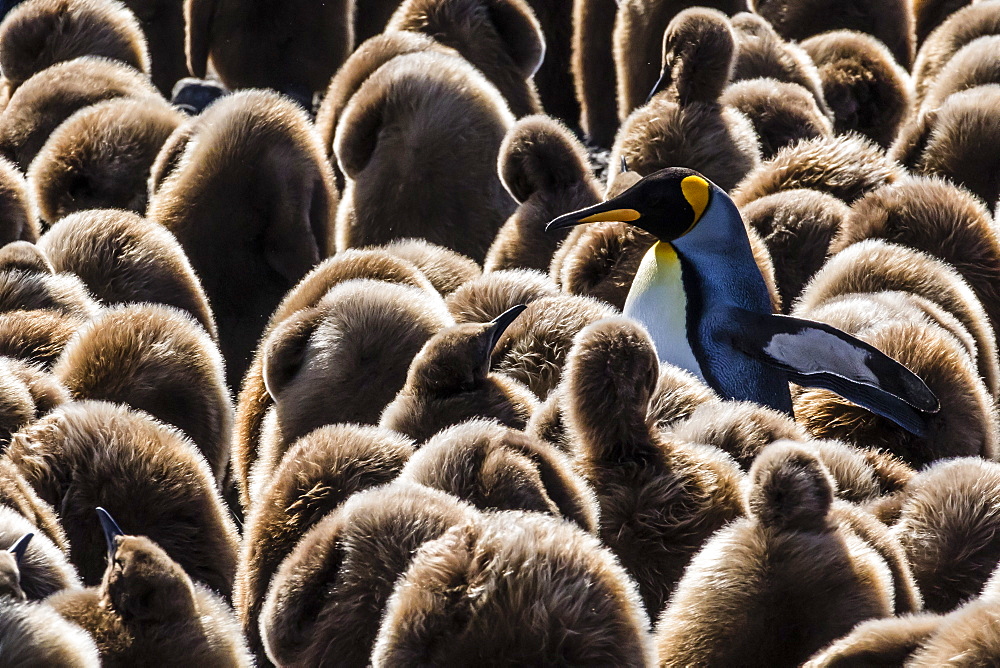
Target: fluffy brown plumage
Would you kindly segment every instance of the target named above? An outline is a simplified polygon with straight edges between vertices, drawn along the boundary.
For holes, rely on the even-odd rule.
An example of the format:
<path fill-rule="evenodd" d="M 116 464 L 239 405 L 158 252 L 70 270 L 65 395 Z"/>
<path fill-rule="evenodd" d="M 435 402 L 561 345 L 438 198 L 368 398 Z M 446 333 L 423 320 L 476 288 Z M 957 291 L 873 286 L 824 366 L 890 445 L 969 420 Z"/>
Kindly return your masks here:
<path fill-rule="evenodd" d="M 294 443 L 247 514 L 246 529 L 238 569 L 234 599 L 244 633 L 259 662 L 266 661 L 258 621 L 269 583 L 283 560 L 293 549 L 298 539 L 326 515 L 344 502 L 354 493 L 389 482 L 398 475 L 414 450 L 412 442 L 403 436 L 375 427 L 351 425 L 332 425 L 316 429 Z"/>
<path fill-rule="evenodd" d="M 613 50 L 613 34 L 618 5 L 617 0 L 573 0 L 573 30 L 571 54 L 571 65 L 577 100 L 580 105 L 580 125 L 590 144 L 609 149 L 613 144 L 618 125 L 617 107 L 614 93 L 616 89 Z"/>
<path fill-rule="evenodd" d="M 337 199 L 329 164 L 305 114 L 293 102 L 270 91 L 247 91 L 224 97 L 190 122 L 196 126 L 181 153 L 177 165 L 151 197 L 147 214 L 149 219 L 166 227 L 176 236 L 200 278 L 215 313 L 230 386 L 238 386 L 267 318 L 284 295 L 321 259 L 332 252 L 332 222 Z"/>
<path fill-rule="evenodd" d="M 69 547 L 66 536 L 53 507 L 41 499 L 29 484 L 20 471 L 8 458 L 0 457 L 0 504 L 26 520 L 36 529 L 35 533 L 43 534 L 64 553 L 68 553 Z"/>
<path fill-rule="evenodd" d="M 170 96 L 176 82 L 188 76 L 185 49 L 185 20 L 182 2 L 171 0 L 121 0 L 132 12 L 138 20 L 146 39 L 150 62 L 149 72 L 153 82 L 164 96 Z"/>
<path fill-rule="evenodd" d="M 862 620 L 893 614 L 896 585 L 891 565 L 872 541 L 851 508 L 834 502 L 835 485 L 825 467 L 807 451 L 788 443 L 771 445 L 752 466 L 747 497 L 748 518 L 738 520 L 716 533 L 693 559 L 656 628 L 661 665 L 731 665 L 754 666 L 797 665 Z M 882 538 L 892 541 L 882 526 Z"/>
<path fill-rule="evenodd" d="M 839 134 L 853 131 L 869 138 L 885 149 L 891 144 L 899 127 L 909 115 L 912 102 L 912 84 L 906 71 L 898 65 L 885 45 L 868 34 L 846 30 L 838 30 L 812 37 L 802 42 L 802 47 L 815 62 L 822 83 L 824 97 L 833 113 L 833 128 Z"/>
<path fill-rule="evenodd" d="M 279 665 L 319 665 L 333 663 L 344 666 L 367 666 L 383 612 L 398 577 L 406 571 L 414 553 L 425 542 L 438 538 L 450 528 L 464 523 L 476 514 L 474 509 L 449 494 L 418 485 L 398 483 L 358 493 L 307 532 L 283 563 L 272 581 L 261 616 L 261 631 L 269 658 Z"/>
<path fill-rule="evenodd" d="M 880 0 L 873 2 L 866 0 L 752 0 L 753 9 L 771 23 L 777 32 L 786 39 L 800 41 L 812 36 L 841 29 L 862 32 L 872 35 L 886 45 L 898 63 L 908 69 L 913 62 L 914 54 L 913 14 L 911 4 L 908 0 Z"/>
<path fill-rule="evenodd" d="M 87 630 L 96 641 L 104 666 L 127 666 L 179 662 L 202 666 L 229 666 L 244 668 L 254 665 L 231 609 L 220 597 L 201 584 L 194 582 L 182 568 L 165 550 L 145 536 L 120 535 L 114 538 L 108 556 L 108 563 L 99 585 L 81 591 L 65 592 L 51 598 L 49 603 L 63 617 Z"/>
<path fill-rule="evenodd" d="M 380 416 L 379 425 L 410 437 L 420 444 L 444 428 L 478 417 L 493 419 L 515 429 L 523 429 L 537 404 L 537 398 L 522 384 L 503 374 L 490 372 L 491 352 L 504 327 L 490 322 L 486 323 L 465 323 L 442 329 L 427 341 L 411 362 L 405 383 Z"/>
<path fill-rule="evenodd" d="M 870 620 L 857 625 L 850 633 L 832 643 L 804 664 L 804 668 L 845 668 L 869 666 L 902 666 L 917 648 L 940 627 L 940 617 L 932 614 L 916 614 Z"/>
<path fill-rule="evenodd" d="M 14 600 L 9 597 L 0 597 L 0 641 L 3 645 L 5 663 L 12 666 L 44 666 L 52 668 L 98 668 L 102 665 L 96 644 L 86 631 L 63 618 L 46 603 L 28 603 Z"/>
<path fill-rule="evenodd" d="M 36 73 L 58 63 L 84 56 L 100 57 L 121 62 L 148 75 L 150 65 L 145 36 L 134 14 L 123 4 L 114 0 L 29 0 L 18 5 L 5 17 L 0 28 L 0 68 L 11 93 Z"/>
<path fill-rule="evenodd" d="M 569 457 L 555 447 L 492 421 L 476 419 L 443 430 L 427 441 L 407 463 L 400 476 L 400 480 L 406 480 L 448 492 L 484 511 L 497 510 L 519 510 L 543 513 L 574 522 L 587 533 L 596 533 L 598 522 L 598 504 L 587 484 L 573 469 Z"/>
<path fill-rule="evenodd" d="M 85 320 L 96 314 L 99 308 L 80 279 L 69 273 L 56 273 L 43 253 L 36 247 L 26 242 L 14 242 L 0 248 L 0 312 L 36 310 L 49 310 L 64 315 Z"/>
<path fill-rule="evenodd" d="M 394 240 L 380 247 L 395 256 L 413 264 L 422 273 L 441 296 L 446 297 L 466 283 L 479 277 L 482 271 L 478 263 L 468 256 L 442 245 L 436 244 L 422 238 L 407 238 Z"/>
<path fill-rule="evenodd" d="M 538 299 L 556 295 L 559 291 L 555 284 L 547 275 L 537 271 L 522 269 L 506 269 L 485 273 L 481 276 L 465 283 L 446 298 L 446 306 L 457 323 L 490 321 L 518 304 L 529 304 Z"/>
<path fill-rule="evenodd" d="M 60 591 L 79 588 L 79 579 L 76 571 L 70 563 L 64 551 L 53 542 L 27 519 L 7 506 L 0 504 L 0 562 L 15 556 L 8 551 L 27 534 L 33 534 L 22 555 L 15 560 L 18 578 L 17 584 L 22 596 L 27 600 L 38 601 Z M 0 585 L 0 599 L 7 592 L 1 591 L 7 588 Z M 0 573 L 4 572 L 6 564 L 0 563 Z M 0 575 L 0 582 L 6 584 L 4 575 Z"/>
<path fill-rule="evenodd" d="M 515 208 L 515 202 L 503 188 L 496 167 L 499 146 L 514 120 L 496 89 L 478 71 L 458 57 L 430 52 L 409 54 L 395 58 L 371 75 L 355 94 L 341 116 L 334 143 L 337 160 L 346 178 L 346 187 L 337 215 L 337 250 L 378 244 L 414 236 L 450 248 L 481 262 L 501 225 Z"/>
<path fill-rule="evenodd" d="M 529 268 L 544 271 L 548 269 L 554 252 L 570 231 L 546 233 L 544 224 L 563 213 L 584 208 L 600 201 L 598 186 L 592 175 L 585 150 L 566 127 L 550 117 L 539 115 L 520 119 L 508 133 L 500 149 L 498 168 L 505 187 L 518 203 L 518 208 L 499 230 L 485 259 L 484 268 L 486 272 L 504 269 Z"/>
<path fill-rule="evenodd" d="M 76 111 L 97 102 L 122 97 L 143 98 L 160 96 L 147 77 L 128 66 L 115 61 L 91 57 L 83 57 L 54 65 L 37 73 L 18 88 L 0 115 L 0 154 L 16 163 L 21 170 L 25 171 L 53 131 Z"/>
<path fill-rule="evenodd" d="M 1000 34 L 1000 5 L 994 2 L 981 1 L 955 11 L 933 31 L 922 44 L 913 68 L 916 98 L 920 102 L 941 71 L 955 54 L 968 43 L 982 36 Z"/>
<path fill-rule="evenodd" d="M 167 305 L 183 310 L 196 319 L 215 340 L 217 334 L 214 319 L 199 279 L 175 237 L 161 226 L 132 213 L 118 210 L 85 211 L 66 217 L 49 229 L 38 244 L 56 271 L 76 274 L 98 300 L 107 305 L 149 302 Z"/>
<path fill-rule="evenodd" d="M 752 123 L 760 141 L 762 160 L 771 159 L 779 149 L 793 144 L 802 139 L 832 136 L 832 128 L 829 120 L 820 109 L 814 97 L 808 90 L 797 84 L 778 81 L 770 78 L 758 78 L 734 82 L 724 90 L 719 100 L 721 104 L 738 110 Z"/>
<path fill-rule="evenodd" d="M 42 500 L 58 508 L 71 545 L 70 558 L 88 586 L 98 583 L 104 570 L 105 546 L 93 509 L 98 505 L 109 509 L 124 530 L 151 537 L 193 577 L 226 597 L 230 594 L 236 563 L 238 540 L 235 526 L 223 505 L 209 467 L 193 443 L 174 430 L 155 421 L 144 414 L 105 402 L 84 401 L 68 403 L 15 435 L 5 456 L 17 465 Z"/>
<path fill-rule="evenodd" d="M 30 196 L 24 176 L 15 164 L 8 159 L 0 157 L 0 229 L 0 246 L 19 240 L 36 243 L 40 234 L 40 227 L 35 203 Z"/>
<path fill-rule="evenodd" d="M 788 312 L 809 280 L 823 265 L 830 253 L 830 245 L 849 216 L 851 210 L 842 201 L 827 193 L 808 189 L 796 189 L 779 192 L 756 199 L 741 207 L 741 214 L 749 229 L 754 230 L 766 246 L 773 261 L 776 289 L 779 293 L 784 312 Z"/>
<path fill-rule="evenodd" d="M 713 533 L 742 513 L 740 505 L 741 474 L 734 461 L 686 446 L 650 427 L 646 419 L 650 397 L 658 382 L 660 368 L 655 348 L 645 331 L 629 319 L 615 318 L 592 324 L 577 335 L 566 366 L 564 417 L 574 448 L 574 465 L 595 491 L 600 507 L 600 539 L 614 552 L 637 583 L 648 614 L 655 615 L 662 609 L 692 556 Z"/>
<path fill-rule="evenodd" d="M 915 42 L 919 49 L 926 39 L 936 28 L 953 14 L 967 5 L 972 4 L 976 0 L 914 0 L 913 7 L 915 30 Z"/>
<path fill-rule="evenodd" d="M 85 325 L 69 343 L 53 369 L 54 375 L 65 385 L 75 400 L 91 399 L 126 404 L 180 429 L 197 445 L 209 464 L 216 478 L 221 480 L 228 466 L 233 415 L 232 402 L 225 384 L 223 362 L 213 341 L 188 315 L 173 308 L 152 304 L 136 304 L 108 309 Z"/>
<path fill-rule="evenodd" d="M 13 433 L 70 399 L 66 389 L 57 379 L 34 364 L 19 360 L 0 357 L 0 445 L 6 445 Z"/>
<path fill-rule="evenodd" d="M 389 600 L 372 657 L 373 666 L 470 664 L 494 667 L 511 663 L 558 665 L 652 665 L 655 653 L 648 632 L 648 621 L 632 583 L 613 555 L 593 538 L 569 524 L 531 513 L 501 513 L 466 523 L 421 547 Z"/>
<path fill-rule="evenodd" d="M 129 209 L 142 214 L 147 206 L 147 185 L 150 169 L 162 145 L 174 130 L 183 122 L 185 117 L 162 99 L 148 97 L 143 99 L 116 99 L 85 107 L 72 115 L 53 132 L 31 164 L 28 174 L 28 182 L 43 223 L 50 227 L 59 219 L 74 212 L 103 208 Z"/>
<path fill-rule="evenodd" d="M 782 191 L 797 189 L 813 189 L 830 193 L 849 204 L 871 190 L 896 181 L 905 174 L 905 170 L 893 160 L 889 158 L 873 143 L 857 135 L 845 135 L 807 140 L 780 150 L 773 158 L 763 163 L 739 183 L 732 195 L 737 205 L 742 207 L 756 199 Z"/>
<path fill-rule="evenodd" d="M 262 0 L 244 2 L 236 0 L 183 0 L 186 31 L 185 45 L 188 69 L 196 77 L 205 78 L 210 62 L 214 71 L 229 89 L 270 88 L 299 95 L 310 101 L 313 93 L 324 90 L 340 64 L 347 58 L 354 46 L 354 3 L 346 0 L 330 0 L 317 5 L 313 2 L 289 0 L 278 4 Z"/>
<path fill-rule="evenodd" d="M 388 22 L 386 30 L 407 30 L 427 34 L 439 42 L 454 49 L 484 74 L 503 96 L 514 115 L 518 117 L 541 112 L 542 108 L 532 77 L 539 68 L 546 53 L 545 39 L 532 9 L 526 0 L 404 0 Z"/>
<path fill-rule="evenodd" d="M 1000 46 L 1000 35 L 991 35 L 974 39 L 960 49 L 941 70 L 933 83 L 928 88 L 922 102 L 922 108 L 926 110 L 940 107 L 948 96 L 978 86 L 1000 83 L 1000 67 L 995 59 L 990 57 Z"/>
<path fill-rule="evenodd" d="M 573 34 L 574 25 L 572 7 L 568 7 L 564 0 L 527 0 L 540 25 L 543 36 L 544 50 L 544 57 L 533 78 L 539 94 L 542 109 L 551 116 L 559 119 L 573 129 L 579 128 L 580 106 L 575 96 L 574 83 L 571 67 Z"/>
<path fill-rule="evenodd" d="M 662 59 L 664 76 L 651 100 L 633 111 L 634 106 L 621 107 L 625 85 L 619 76 L 621 126 L 609 162 L 610 180 L 619 172 L 623 158 L 630 170 L 646 175 L 663 168 L 680 164 L 700 172 L 725 190 L 729 190 L 760 163 L 760 148 L 756 133 L 747 118 L 732 108 L 721 106 L 719 97 L 729 80 L 736 52 L 735 37 L 728 20 L 720 11 L 694 7 L 677 14 L 662 35 Z M 647 96 L 656 80 L 655 76 L 641 94 Z M 621 18 L 627 5 L 618 12 Z"/>

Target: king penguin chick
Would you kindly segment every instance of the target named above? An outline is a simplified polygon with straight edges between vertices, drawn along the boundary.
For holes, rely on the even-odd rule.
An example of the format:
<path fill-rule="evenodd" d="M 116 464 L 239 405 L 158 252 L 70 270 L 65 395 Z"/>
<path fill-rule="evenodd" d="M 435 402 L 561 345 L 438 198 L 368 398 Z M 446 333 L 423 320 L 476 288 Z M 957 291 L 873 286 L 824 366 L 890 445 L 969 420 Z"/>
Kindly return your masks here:
<path fill-rule="evenodd" d="M 380 247 L 393 255 L 411 263 L 421 272 L 442 297 L 446 297 L 466 283 L 480 276 L 482 272 L 479 264 L 469 256 L 442 245 L 431 242 L 423 238 L 415 237 L 394 240 Z"/>
<path fill-rule="evenodd" d="M 455 49 L 461 56 L 481 72 L 498 90 L 515 116 L 519 117 L 543 112 L 533 79 L 546 53 L 545 37 L 530 5 L 524 0 L 404 0 L 388 22 L 386 31 L 411 31 L 424 33 L 442 44 Z"/>
<path fill-rule="evenodd" d="M 776 288 L 779 293 L 784 313 L 788 313 L 810 279 L 824 264 L 831 252 L 830 245 L 837 236 L 850 215 L 850 209 L 844 202 L 827 193 L 809 189 L 797 189 L 778 192 L 762 197 L 740 207 L 740 212 L 748 227 L 759 235 L 773 260 Z"/>
<path fill-rule="evenodd" d="M 652 340 L 634 321 L 614 317 L 590 325 L 577 336 L 566 365 L 564 417 L 574 449 L 575 466 L 596 493 L 600 507 L 600 538 L 617 556 L 637 584 L 647 612 L 653 616 L 662 609 L 693 554 L 717 530 L 740 515 L 740 487 L 743 476 L 733 461 L 683 445 L 665 437 L 647 423 L 647 407 L 658 380 L 660 367 Z"/>
<path fill-rule="evenodd" d="M 589 145 L 608 150 L 613 144 L 618 125 L 616 97 L 612 92 L 616 90 L 616 79 L 613 40 L 614 25 L 619 3 L 615 0 L 573 0 L 573 30 L 571 56 L 571 65 L 577 100 L 580 105 L 580 125 Z"/>
<path fill-rule="evenodd" d="M 12 581 L 3 577 L 3 564 L 0 564 L 0 598 L 10 586 L 16 586 L 21 598 L 33 601 L 40 601 L 60 591 L 79 588 L 79 576 L 64 552 L 26 518 L 5 505 L 0 505 L 0 551 L 0 563 L 7 554 L 16 558 L 18 581 Z"/>
<path fill-rule="evenodd" d="M 120 62 L 146 74 L 151 70 L 145 35 L 134 14 L 123 3 L 111 0 L 31 0 L 19 4 L 5 17 L 0 27 L 0 64 L 8 89 L 12 93 L 33 75 L 58 63 L 85 56 L 99 57 Z"/>
<path fill-rule="evenodd" d="M 951 16 L 964 7 L 972 3 L 976 0 L 914 0 L 913 7 L 915 30 L 915 42 L 918 48 L 918 56 L 920 48 L 927 38 L 934 30 Z"/>
<path fill-rule="evenodd" d="M 973 40 L 985 36 L 1000 34 L 1000 3 L 987 1 L 973 3 L 954 12 L 933 31 L 922 44 L 913 68 L 913 77 L 917 104 L 922 102 L 927 91 L 933 84 L 941 71 L 958 51 Z"/>
<path fill-rule="evenodd" d="M 467 323 L 444 329 L 427 341 L 411 362 L 405 385 L 382 413 L 379 425 L 405 435 L 421 443 L 446 427 L 477 417 L 490 418 L 516 429 L 523 429 L 537 404 L 537 400 L 527 387 L 501 374 L 490 372 L 491 355 L 499 339 L 514 320 L 527 308 L 519 304 L 488 323 Z"/>
<path fill-rule="evenodd" d="M 77 401 L 87 399 L 121 403 L 146 412 L 154 417 L 183 431 L 199 447 L 218 481 L 224 477 L 229 462 L 233 407 L 225 382 L 223 361 L 214 343 L 192 318 L 177 309 L 154 304 L 135 304 L 106 309 L 82 328 L 66 347 L 52 371 Z"/>
<path fill-rule="evenodd" d="M 36 206 L 30 195 L 25 178 L 16 165 L 8 159 L 0 157 L 0 222 L 0 246 L 19 240 L 35 243 L 41 233 Z"/>
<path fill-rule="evenodd" d="M 922 103 L 922 110 L 930 110 L 940 107 L 950 95 L 979 86 L 1000 83 L 1000 68 L 995 58 L 990 57 L 1000 46 L 1000 35 L 989 35 L 972 40 L 960 49 L 948 62 L 928 89 Z"/>
<path fill-rule="evenodd" d="M 222 595 L 230 596 L 236 563 L 238 541 L 236 527 L 223 505 L 212 472 L 194 444 L 179 433 L 141 413 L 114 404 L 92 401 L 81 401 L 66 404 L 16 434 L 5 455 L 18 467 L 40 498 L 59 510 L 70 544 L 70 557 L 87 586 L 98 583 L 104 571 L 102 541 L 97 540 L 93 507 L 102 504 L 114 512 L 122 525 L 157 542 L 193 579 L 203 582 Z"/>
<path fill-rule="evenodd" d="M 880 552 L 852 523 L 849 508 L 841 509 L 834 501 L 835 485 L 827 470 L 813 455 L 794 444 L 780 443 L 766 448 L 751 468 L 747 502 L 748 515 L 717 532 L 692 560 L 656 626 L 660 665 L 704 665 L 795 666 L 864 620 L 893 614 L 895 585 L 892 569 Z"/>
<path fill-rule="evenodd" d="M 926 177 L 908 177 L 891 185 L 873 191 L 854 203 L 850 215 L 830 247 L 831 253 L 837 253 L 852 244 L 867 239 L 875 238 L 910 247 L 941 259 L 955 267 L 972 288 L 984 307 L 995 331 L 1000 330 L 1000 236 L 989 212 L 980 200 L 967 191 L 940 178 Z"/>
<path fill-rule="evenodd" d="M 42 222 L 48 227 L 59 219 L 77 211 L 105 208 L 129 209 L 139 213 L 145 212 L 147 201 L 147 185 L 150 169 L 161 147 L 174 130 L 184 121 L 184 115 L 159 98 L 150 97 L 142 99 L 123 99 L 109 100 L 77 111 L 54 131 L 33 161 L 28 171 L 28 182 L 39 209 Z"/>
<path fill-rule="evenodd" d="M 450 494 L 413 484 L 395 483 L 356 494 L 307 532 L 273 577 L 261 615 L 261 633 L 269 658 L 277 665 L 335 665 L 351 667 L 368 665 L 384 609 L 398 579 L 407 569 L 417 548 L 477 515 L 476 511 Z"/>
<path fill-rule="evenodd" d="M 33 533 L 25 533 L 8 549 L 0 553 L 0 645 L 3 649 L 2 658 L 6 666 L 44 666 L 54 668 L 98 668 L 101 664 L 95 642 L 83 629 L 63 619 L 58 613 L 45 603 L 27 603 L 21 585 L 23 581 L 21 571 L 27 549 L 34 541 Z"/>
<path fill-rule="evenodd" d="M 507 269 L 488 272 L 477 278 L 467 282 L 450 294 L 444 302 L 457 323 L 486 322 L 494 319 L 518 304 L 526 305 L 541 298 L 557 295 L 559 290 L 555 283 L 547 275 L 537 271 L 524 269 Z"/>
<path fill-rule="evenodd" d="M 598 526 L 598 505 L 593 493 L 582 477 L 573 470 L 569 457 L 554 447 L 534 439 L 519 431 L 502 426 L 494 421 L 475 419 L 442 430 L 424 444 L 406 464 L 398 479 L 446 491 L 482 510 L 519 510 L 543 513 L 573 522 L 589 533 L 596 533 Z"/>
<path fill-rule="evenodd" d="M 497 171 L 497 157 L 502 140 L 515 121 L 500 93 L 479 71 L 458 56 L 429 52 L 401 55 L 382 66 L 363 83 L 347 105 L 338 124 L 334 144 L 336 159 L 347 180 L 336 221 L 336 250 L 380 244 L 403 238 L 416 237 L 450 248 L 481 263 L 501 226 L 517 205 L 504 189 Z"/>
<path fill-rule="evenodd" d="M 28 362 L 9 358 L 0 357 L 0 451 L 8 443 L 12 434 L 70 399 L 66 389 L 60 381 L 44 370 Z"/>
<path fill-rule="evenodd" d="M 870 666 L 909 666 L 908 659 L 916 650 L 940 628 L 942 619 L 939 615 L 925 613 L 869 620 L 859 624 L 846 635 L 829 645 L 803 664 L 803 668 L 864 668 Z"/>
<path fill-rule="evenodd" d="M 845 30 L 837 30 L 812 37 L 802 42 L 802 47 L 814 61 L 822 81 L 824 97 L 834 116 L 833 130 L 840 134 L 854 131 L 871 139 L 882 148 L 887 148 L 892 142 L 899 127 L 909 115 L 912 102 L 912 87 L 909 75 L 895 60 L 884 44 L 868 34 Z"/>
<path fill-rule="evenodd" d="M 228 89 L 270 88 L 296 98 L 307 108 L 311 106 L 314 93 L 324 90 L 337 69 L 354 47 L 354 3 L 347 0 L 331 0 L 321 3 L 287 1 L 279 4 L 258 0 L 247 2 L 228 0 L 185 0 L 184 7 L 186 29 L 185 42 L 188 70 L 197 78 L 204 79 L 210 68 Z"/>
<path fill-rule="evenodd" d="M 904 176 L 906 171 L 871 141 L 854 134 L 805 140 L 780 150 L 772 159 L 763 163 L 740 182 L 732 194 L 733 199 L 740 208 L 757 199 L 782 191 L 800 189 L 812 189 L 828 193 L 850 204 L 868 192 L 888 183 L 892 183 Z"/>
<path fill-rule="evenodd" d="M 77 316 L 68 315 L 48 310 L 13 310 L 0 313 L 0 355 L 34 363 L 46 370 L 50 369 L 78 328 L 84 324 L 85 320 Z"/>
<path fill-rule="evenodd" d="M 735 204 L 724 191 L 690 169 L 668 168 L 646 177 L 620 195 L 599 205 L 563 215 L 549 223 L 548 229 L 609 220 L 626 221 L 649 232 L 660 239 L 643 259 L 622 312 L 648 326 L 662 360 L 693 372 L 725 398 L 753 401 L 792 415 L 788 382 L 831 389 L 919 435 L 926 431 L 926 419 L 940 408 L 936 397 L 918 377 L 871 346 L 827 325 L 773 314 L 769 291 L 752 253 L 745 225 Z M 827 353 L 817 358 L 817 345 Z"/>
<path fill-rule="evenodd" d="M 36 310 L 46 310 L 83 320 L 95 316 L 100 308 L 90 295 L 82 281 L 73 274 L 54 271 L 52 265 L 38 247 L 27 242 L 11 242 L 0 249 L 0 312 Z"/>
<path fill-rule="evenodd" d="M 612 177 L 624 159 L 629 169 L 644 175 L 678 164 L 687 165 L 702 172 L 728 190 L 760 164 L 760 148 L 758 138 L 749 120 L 735 109 L 722 106 L 718 100 L 729 80 L 736 52 L 735 37 L 727 18 L 721 12 L 704 8 L 691 8 L 676 15 L 663 34 L 661 75 L 649 93 L 649 102 L 623 119 L 609 163 Z"/>
<path fill-rule="evenodd" d="M 83 590 L 63 593 L 49 599 L 50 604 L 66 619 L 83 627 L 96 640 L 104 666 L 160 665 L 178 662 L 201 666 L 245 668 L 254 665 L 232 612 L 224 601 L 202 584 L 193 582 L 186 572 L 160 546 L 145 536 L 125 535 L 108 512 L 98 506 L 97 511 L 107 544 L 107 564 L 100 585 Z"/>
<path fill-rule="evenodd" d="M 253 652 L 261 663 L 267 660 L 259 630 L 259 617 L 269 583 L 283 560 L 292 551 L 300 537 L 353 494 L 391 481 L 397 477 L 414 450 L 413 442 L 398 434 L 377 427 L 354 425 L 329 425 L 315 430 L 295 442 L 261 492 L 248 509 L 245 532 L 237 574 L 234 600 L 243 631 Z"/>
<path fill-rule="evenodd" d="M 536 664 L 575 666 L 600 665 L 638 666 L 654 664 L 655 651 L 648 633 L 648 621 L 631 580 L 608 549 L 573 525 L 532 513 L 508 512 L 488 515 L 453 528 L 443 536 L 422 545 L 388 601 L 371 660 L 375 667 L 406 665 L 462 665 L 495 666 Z"/>
<path fill-rule="evenodd" d="M 74 274 L 82 280 L 92 295 L 105 305 L 150 302 L 174 307 L 188 313 L 200 323 L 213 340 L 217 340 L 215 321 L 201 282 L 176 238 L 161 226 L 133 213 L 119 210 L 95 210 L 73 214 L 62 219 L 48 230 L 38 244 L 56 271 Z"/>
<path fill-rule="evenodd" d="M 0 457 L 0 504 L 30 524 L 34 533 L 46 536 L 63 554 L 68 554 L 69 546 L 65 532 L 53 507 L 41 499 L 28 482 L 17 466 L 6 457 Z"/>
<path fill-rule="evenodd" d="M 146 217 L 170 230 L 178 239 L 203 284 L 215 314 L 230 387 L 238 386 L 268 317 L 285 294 L 321 259 L 332 253 L 333 221 L 337 198 L 329 165 L 307 117 L 293 102 L 271 91 L 246 91 L 224 97 L 190 122 L 196 126 L 174 169 L 151 197 Z"/>
<path fill-rule="evenodd" d="M 145 36 L 150 58 L 150 67 L 149 71 L 152 81 L 163 95 L 170 98 L 176 83 L 189 76 L 187 67 L 185 49 L 185 17 L 183 3 L 178 3 L 171 0 L 122 0 L 135 15 Z"/>
<path fill-rule="evenodd" d="M 25 172 L 46 141 L 59 125 L 81 108 L 106 100 L 124 97 L 138 98 L 161 97 L 145 75 L 122 63 L 94 57 L 83 57 L 56 64 L 37 73 L 20 86 L 0 115 L 0 154 L 14 162 Z"/>
<path fill-rule="evenodd" d="M 588 206 L 600 201 L 597 185 L 591 173 L 585 150 L 566 127 L 550 117 L 539 115 L 520 119 L 507 134 L 500 149 L 498 168 L 505 187 L 519 204 L 517 209 L 498 231 L 484 262 L 484 270 L 488 272 L 504 269 L 527 268 L 546 271 L 551 263 L 553 254 L 566 235 L 544 235 L 544 223 L 560 213 Z"/>

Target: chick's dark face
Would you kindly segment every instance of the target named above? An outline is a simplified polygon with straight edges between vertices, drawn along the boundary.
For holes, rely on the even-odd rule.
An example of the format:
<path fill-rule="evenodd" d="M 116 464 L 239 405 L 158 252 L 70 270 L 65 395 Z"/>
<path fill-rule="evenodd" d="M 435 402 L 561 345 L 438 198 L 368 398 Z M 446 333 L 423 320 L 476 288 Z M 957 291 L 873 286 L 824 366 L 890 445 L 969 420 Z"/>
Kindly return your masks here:
<path fill-rule="evenodd" d="M 692 230 L 711 203 L 712 184 L 695 171 L 683 168 L 667 168 L 646 176 L 620 195 L 602 203 L 558 217 L 546 226 L 546 231 L 588 223 L 617 221 L 631 224 L 652 234 L 662 241 L 672 241 Z"/>

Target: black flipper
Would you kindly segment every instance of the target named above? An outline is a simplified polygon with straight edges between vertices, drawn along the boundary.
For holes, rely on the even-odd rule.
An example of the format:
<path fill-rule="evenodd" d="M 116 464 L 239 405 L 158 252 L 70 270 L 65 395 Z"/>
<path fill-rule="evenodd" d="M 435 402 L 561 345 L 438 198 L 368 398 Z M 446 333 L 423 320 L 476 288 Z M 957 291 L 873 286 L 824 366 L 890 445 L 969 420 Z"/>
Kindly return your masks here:
<path fill-rule="evenodd" d="M 888 419 L 917 436 L 926 436 L 926 416 L 940 410 L 938 399 L 922 380 L 905 367 L 872 346 L 840 330 L 826 324 L 787 316 L 755 313 L 744 309 L 732 309 L 734 332 L 733 344 L 737 349 L 785 372 L 791 381 L 799 385 L 830 390 L 884 418 Z"/>

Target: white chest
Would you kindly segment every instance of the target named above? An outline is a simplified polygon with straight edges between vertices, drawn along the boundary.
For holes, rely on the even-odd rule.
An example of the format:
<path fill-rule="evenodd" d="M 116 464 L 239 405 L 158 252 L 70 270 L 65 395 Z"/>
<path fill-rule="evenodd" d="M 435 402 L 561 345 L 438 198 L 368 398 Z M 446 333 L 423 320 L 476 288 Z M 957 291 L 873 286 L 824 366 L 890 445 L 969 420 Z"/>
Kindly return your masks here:
<path fill-rule="evenodd" d="M 669 363 L 684 369 L 705 380 L 687 337 L 687 299 L 683 287 L 681 262 L 672 246 L 664 242 L 657 242 L 644 256 L 624 305 L 624 314 L 642 323 L 653 339 L 661 362 Z"/>

